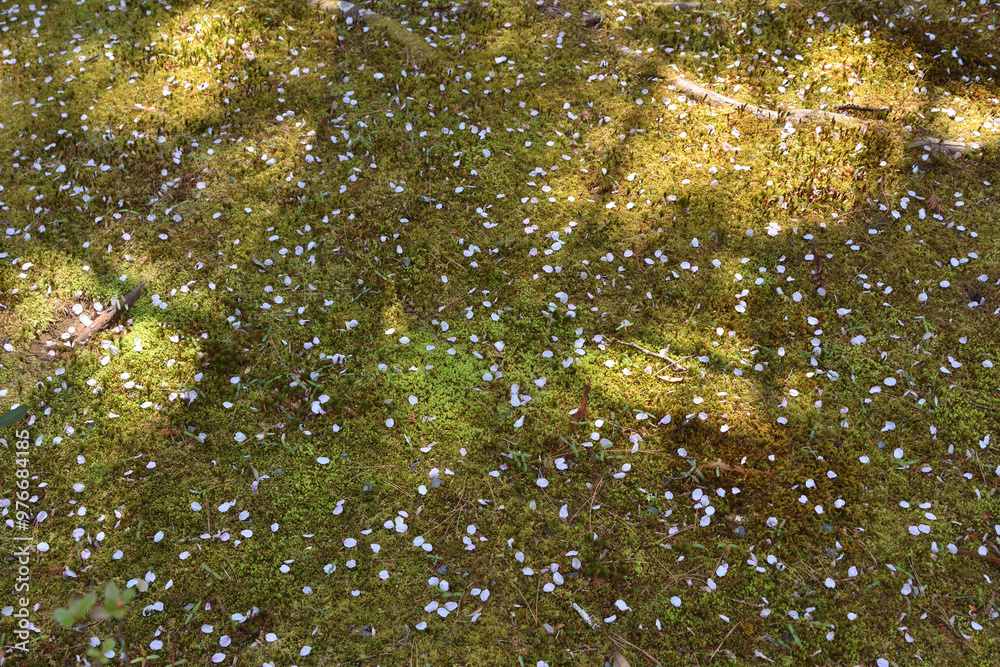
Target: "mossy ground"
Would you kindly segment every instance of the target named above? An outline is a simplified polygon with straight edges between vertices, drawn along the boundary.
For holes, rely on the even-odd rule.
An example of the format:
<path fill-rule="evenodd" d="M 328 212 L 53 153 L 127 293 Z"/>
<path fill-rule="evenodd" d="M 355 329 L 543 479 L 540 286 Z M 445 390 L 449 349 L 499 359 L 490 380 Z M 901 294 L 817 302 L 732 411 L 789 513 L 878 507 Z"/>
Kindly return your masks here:
<path fill-rule="evenodd" d="M 878 3 L 775 3 L 722 2 L 689 14 L 632 4 L 560 3 L 573 17 L 553 19 L 530 3 L 371 5 L 434 44 L 440 59 L 418 68 L 382 30 L 350 26 L 293 1 L 147 3 L 114 11 L 89 1 L 7 11 L 0 93 L 3 244 L 0 381 L 7 402 L 32 405 L 34 511 L 48 513 L 31 531 L 51 547 L 32 562 L 33 638 L 26 664 L 68 664 L 92 636 L 113 637 L 107 623 L 62 631 L 50 614 L 76 594 L 156 573 L 125 622 L 129 658 L 144 664 L 207 664 L 217 652 L 230 664 L 598 664 L 618 649 L 634 664 L 757 664 L 876 664 L 996 665 L 999 659 L 992 562 L 945 548 L 997 556 L 996 444 L 979 445 L 998 423 L 996 327 L 1000 273 L 995 185 L 998 169 L 994 5 Z M 892 108 L 870 129 L 784 127 L 680 98 L 661 78 L 670 64 L 719 91 L 769 108 L 851 103 Z M 72 322 L 71 305 L 108 302 L 142 281 L 147 292 L 122 325 L 77 348 L 41 345 Z M 926 134 L 982 144 L 959 159 L 906 150 L 912 139 Z M 685 375 L 613 338 L 684 360 Z M 446 619 L 423 610 L 431 600 L 460 603 Z M 13 454 L 1 475 L 4 499 L 14 497 Z M 605 15 L 596 31 L 576 23 L 585 9 Z M 698 488 L 711 498 L 711 524 L 691 496 Z M 573 602 L 604 626 L 600 634 L 585 626 Z M 565 583 L 543 592 L 553 563 Z M 511 384 L 533 400 L 511 408 Z M 405 511 L 406 533 L 382 527 Z"/>

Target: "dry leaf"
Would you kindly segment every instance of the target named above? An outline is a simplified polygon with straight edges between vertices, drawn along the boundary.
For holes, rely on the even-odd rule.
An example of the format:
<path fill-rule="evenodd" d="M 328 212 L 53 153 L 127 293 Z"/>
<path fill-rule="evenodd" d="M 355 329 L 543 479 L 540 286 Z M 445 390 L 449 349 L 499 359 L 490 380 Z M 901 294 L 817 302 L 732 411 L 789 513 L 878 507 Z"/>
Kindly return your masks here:
<path fill-rule="evenodd" d="M 927 206 L 931 211 L 938 212 L 941 210 L 938 199 L 935 192 L 932 190 L 931 196 L 927 199 Z"/>
<path fill-rule="evenodd" d="M 612 658 L 612 667 L 630 667 L 629 663 L 624 657 L 621 653 L 616 651 Z"/>
<path fill-rule="evenodd" d="M 727 472 L 734 470 L 730 465 L 720 460 L 717 460 L 704 463 L 698 466 L 698 469 L 720 469 Z"/>

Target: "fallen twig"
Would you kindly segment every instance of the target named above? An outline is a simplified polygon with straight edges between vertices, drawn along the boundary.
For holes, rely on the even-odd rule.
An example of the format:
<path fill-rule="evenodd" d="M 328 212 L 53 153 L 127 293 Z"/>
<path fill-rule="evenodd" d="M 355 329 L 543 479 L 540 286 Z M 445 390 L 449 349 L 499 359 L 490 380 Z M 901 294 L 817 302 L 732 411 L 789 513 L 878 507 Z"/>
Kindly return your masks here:
<path fill-rule="evenodd" d="M 668 363 L 676 370 L 683 372 L 688 372 L 688 369 L 675 360 L 664 354 L 651 351 L 636 344 L 631 342 L 615 339 L 615 342 L 637 350 L 651 357 L 659 359 Z M 672 382 L 676 380 L 668 380 Z"/>
<path fill-rule="evenodd" d="M 584 13 L 578 20 L 579 23 L 588 28 L 598 28 L 603 22 L 603 17 L 599 14 L 592 14 Z M 555 19 L 560 18 L 570 18 L 572 14 L 552 5 L 549 5 L 544 8 L 545 13 L 550 17 Z"/>
<path fill-rule="evenodd" d="M 728 97 L 710 90 L 691 81 L 680 77 L 676 77 L 669 83 L 680 91 L 713 106 L 730 106 L 744 110 L 759 118 L 774 121 L 788 120 L 796 123 L 809 121 L 834 123 L 847 126 L 867 128 L 868 123 L 854 117 L 843 114 L 813 109 L 796 109 L 785 111 L 773 111 Z"/>
<path fill-rule="evenodd" d="M 871 124 L 880 125 L 879 121 L 867 121 L 845 114 L 813 109 L 796 109 L 785 111 L 775 111 L 739 101 L 708 89 L 689 80 L 679 77 L 675 77 L 668 82 L 675 88 L 693 97 L 697 100 L 715 106 L 729 106 L 744 110 L 759 118 L 777 122 L 786 120 L 797 123 L 806 122 L 823 122 L 859 128 L 864 132 Z M 929 137 L 910 142 L 908 149 L 923 148 L 932 152 L 945 152 L 958 156 L 963 151 L 980 148 L 978 144 L 939 138 Z M 889 112 L 888 108 L 863 106 L 851 104 L 841 104 L 834 109 L 876 112 Z"/>
<path fill-rule="evenodd" d="M 146 107 L 140 104 L 134 104 L 133 108 L 143 111 L 160 114 L 164 116 L 170 120 L 173 120 L 173 118 L 163 111 L 159 109 L 152 107 Z"/>
<path fill-rule="evenodd" d="M 910 143 L 908 149 L 923 148 L 932 152 L 946 152 L 952 154 L 956 154 L 967 150 L 979 148 L 979 144 L 971 144 L 964 142 L 930 137 L 916 140 Z"/>
<path fill-rule="evenodd" d="M 922 605 L 918 605 L 923 611 L 929 615 L 937 617 L 959 640 L 963 645 L 977 652 L 974 646 L 962 635 L 961 631 L 953 625 L 949 619 L 944 616 L 935 613 Z"/>
<path fill-rule="evenodd" d="M 964 551 L 958 551 L 957 554 L 958 555 L 983 559 L 993 563 L 1000 566 L 1000 558 L 988 554 L 984 555 L 972 552 Z"/>
<path fill-rule="evenodd" d="M 742 620 L 735 625 L 731 628 L 720 643 L 712 654 L 709 659 L 709 663 L 713 662 L 714 658 L 730 635 L 742 624 Z"/>
<path fill-rule="evenodd" d="M 572 605 L 573 609 L 577 611 L 577 612 L 588 626 L 593 630 L 599 633 L 601 629 L 599 625 L 590 617 L 586 611 L 575 602 L 573 602 Z"/>
<path fill-rule="evenodd" d="M 532 608 L 530 604 L 524 596 L 519 587 L 515 582 L 514 586 L 524 602 L 526 607 L 526 619 L 527 617 L 527 613 L 531 612 L 534 618 L 536 627 L 538 624 L 538 619 L 536 610 Z"/>
<path fill-rule="evenodd" d="M 126 310 L 138 300 L 142 293 L 145 283 L 140 283 L 120 300 L 116 299 L 109 309 L 104 312 L 94 320 L 91 325 L 85 327 L 79 331 L 74 339 L 74 344 L 83 343 L 96 333 L 108 327 L 115 322 L 120 315 L 122 311 Z"/>
<path fill-rule="evenodd" d="M 567 523 L 572 524 L 576 517 L 577 517 L 584 507 L 592 505 L 600 488 L 603 483 L 603 475 L 594 486 L 593 491 L 590 498 L 586 504 L 581 506 L 573 516 L 569 519 Z"/>

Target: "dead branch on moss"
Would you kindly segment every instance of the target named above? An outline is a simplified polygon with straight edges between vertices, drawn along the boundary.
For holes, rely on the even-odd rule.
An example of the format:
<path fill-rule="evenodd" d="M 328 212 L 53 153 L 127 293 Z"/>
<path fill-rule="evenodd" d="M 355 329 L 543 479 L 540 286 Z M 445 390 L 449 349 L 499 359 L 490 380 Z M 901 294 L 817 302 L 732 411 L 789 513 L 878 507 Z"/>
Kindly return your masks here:
<path fill-rule="evenodd" d="M 586 28 L 598 28 L 603 22 L 603 16 L 595 13 L 593 14 L 584 13 L 577 21 Z M 562 18 L 572 18 L 572 13 L 552 5 L 548 5 L 544 7 L 545 13 L 551 18 L 555 19 Z"/>
<path fill-rule="evenodd" d="M 122 312 L 126 310 L 138 300 L 142 293 L 145 283 L 141 283 L 119 300 L 117 298 L 109 309 L 108 309 L 95 319 L 90 325 L 85 327 L 79 331 L 74 339 L 74 344 L 79 344 L 84 342 L 97 333 L 111 326 L 120 316 Z"/>
<path fill-rule="evenodd" d="M 1000 565 L 1000 558 L 987 554 L 981 554 L 972 552 L 964 551 L 957 551 L 957 556 L 958 555 L 970 558 L 978 558 L 986 560 L 996 565 Z"/>
<path fill-rule="evenodd" d="M 311 4 L 328 13 L 355 22 L 362 21 L 375 28 L 381 28 L 405 48 L 407 59 L 419 63 L 429 63 L 437 57 L 437 52 L 399 22 L 393 19 L 345 0 L 306 0 Z"/>
<path fill-rule="evenodd" d="M 839 113 L 810 109 L 797 109 L 786 111 L 776 111 L 770 110 L 734 99 L 715 92 L 686 79 L 676 77 L 669 83 L 678 90 L 702 102 L 715 106 L 728 106 L 743 110 L 759 118 L 776 122 L 786 120 L 797 123 L 806 122 L 823 122 L 867 129 L 868 123 L 854 117 Z"/>
<path fill-rule="evenodd" d="M 908 149 L 923 148 L 933 153 L 940 152 L 944 152 L 957 155 L 964 151 L 979 148 L 978 144 L 971 144 L 959 141 L 936 138 L 925 138 L 910 142 Z"/>
<path fill-rule="evenodd" d="M 671 86 L 699 101 L 715 106 L 727 106 L 743 110 L 759 118 L 776 122 L 788 120 L 795 123 L 808 122 L 818 122 L 858 128 L 865 132 L 871 125 L 880 125 L 879 121 L 867 121 L 840 113 L 811 109 L 797 109 L 786 111 L 773 111 L 722 95 L 681 77 L 674 77 L 668 82 Z M 909 144 L 908 149 L 923 148 L 932 152 L 943 152 L 958 156 L 964 151 L 979 148 L 978 144 L 971 144 L 959 141 L 929 137 L 913 141 Z M 888 108 L 843 104 L 833 108 L 844 110 L 879 112 L 889 112 Z"/>
<path fill-rule="evenodd" d="M 686 368 L 677 361 L 669 357 L 663 352 L 658 353 L 642 347 L 632 342 L 615 339 L 616 343 L 635 349 L 651 357 L 659 359 L 668 363 L 676 370 L 683 372 L 688 372 Z"/>
<path fill-rule="evenodd" d="M 590 616 L 586 611 L 575 602 L 573 602 L 572 607 L 581 617 L 588 626 L 595 632 L 600 632 L 600 627 Z"/>

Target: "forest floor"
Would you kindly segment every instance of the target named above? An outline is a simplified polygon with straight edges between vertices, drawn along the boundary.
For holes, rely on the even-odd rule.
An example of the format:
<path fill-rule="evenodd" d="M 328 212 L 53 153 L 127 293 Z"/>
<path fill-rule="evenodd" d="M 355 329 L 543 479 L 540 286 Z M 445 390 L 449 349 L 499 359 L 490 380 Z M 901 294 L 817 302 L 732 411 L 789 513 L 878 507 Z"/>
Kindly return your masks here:
<path fill-rule="evenodd" d="M 382 17 L 335 17 L 302 0 L 0 2 L 0 412 L 24 403 L 30 416 L 1 433 L 0 502 L 5 528 L 0 664 L 301 665 L 772 665 L 999 665 L 1000 411 L 1000 229 L 998 223 L 1000 88 L 997 2 L 723 1 L 679 8 L 632 2 L 368 3 Z M 136 592 L 119 621 L 80 614 L 62 628 L 52 613 L 111 583 Z M 808 108 L 850 117 L 792 123 L 694 97 L 679 79 L 774 112 Z M 144 293 L 115 324 L 76 344 L 73 336 L 140 283 Z M 910 144 L 930 137 L 965 143 L 958 153 Z M 18 588 L 20 550 L 27 549 L 30 591 Z"/>

